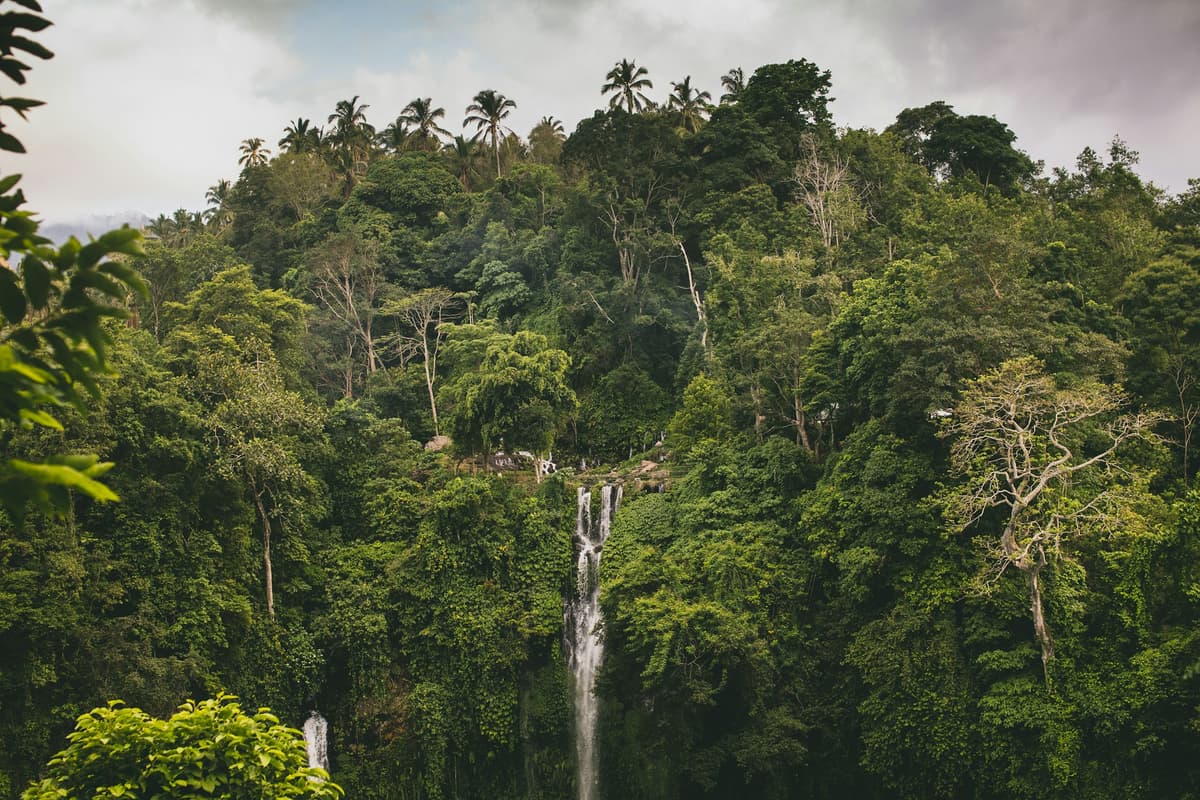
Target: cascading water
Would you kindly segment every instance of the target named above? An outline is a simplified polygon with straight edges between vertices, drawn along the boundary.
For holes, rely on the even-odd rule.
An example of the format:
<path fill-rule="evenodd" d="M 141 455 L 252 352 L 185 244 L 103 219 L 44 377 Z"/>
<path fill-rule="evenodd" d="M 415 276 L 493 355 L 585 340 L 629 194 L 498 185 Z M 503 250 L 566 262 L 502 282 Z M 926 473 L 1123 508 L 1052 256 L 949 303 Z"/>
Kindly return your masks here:
<path fill-rule="evenodd" d="M 597 700 L 594 692 L 595 678 L 603 657 L 603 644 L 597 627 L 600 620 L 598 571 L 604 543 L 610 532 L 612 518 L 621 500 L 621 486 L 606 485 L 602 488 L 599 525 L 593 526 L 590 491 L 579 486 L 577 497 L 577 520 L 574 544 L 577 550 L 576 592 L 567 605 L 565 629 L 569 654 L 568 659 L 574 678 L 575 732 L 577 755 L 578 800 L 594 800 L 598 783 L 598 752 L 596 746 Z"/>
<path fill-rule="evenodd" d="M 314 768 L 320 768 L 328 771 L 329 767 L 327 752 L 327 744 L 328 724 L 325 718 L 318 712 L 314 710 L 304 724 L 302 730 L 308 755 L 309 767 Z"/>

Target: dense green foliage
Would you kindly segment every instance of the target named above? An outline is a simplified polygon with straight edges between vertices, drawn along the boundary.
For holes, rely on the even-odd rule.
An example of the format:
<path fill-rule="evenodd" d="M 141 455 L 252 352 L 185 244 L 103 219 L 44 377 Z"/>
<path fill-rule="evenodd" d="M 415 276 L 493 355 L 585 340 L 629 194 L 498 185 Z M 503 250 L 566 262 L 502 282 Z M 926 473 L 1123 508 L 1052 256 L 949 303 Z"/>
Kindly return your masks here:
<path fill-rule="evenodd" d="M 4 428 L 4 459 L 89 451 L 120 465 L 108 475 L 120 504 L 75 496 L 65 516 L 36 511 L 23 526 L 0 526 L 0 794 L 13 797 L 38 778 L 77 716 L 115 696 L 162 716 L 186 698 L 228 690 L 296 725 L 315 707 L 330 719 L 332 777 L 358 798 L 562 798 L 574 793 L 571 694 L 562 645 L 563 599 L 573 585 L 574 485 L 613 480 L 665 452 L 666 492 L 626 493 L 600 569 L 607 652 L 599 680 L 601 789 L 606 798 L 1191 798 L 1200 784 L 1200 504 L 1194 436 L 1200 413 L 1200 184 L 1173 198 L 1137 177 L 1137 155 L 1115 140 L 1106 158 L 1085 149 L 1074 168 L 1042 176 L 1004 123 L 938 103 L 902 111 L 887 132 L 835 128 L 830 74 L 804 59 L 726 75 L 722 104 L 712 109 L 686 77 L 660 108 L 646 69 L 622 59 L 607 76 L 608 105 L 567 135 L 548 117 L 524 141 L 504 127 L 513 100 L 484 89 L 465 113 L 476 138 L 447 138 L 444 110 L 419 97 L 376 133 L 358 97 L 339 103 L 323 132 L 304 119 L 290 123 L 273 158 L 261 138 L 243 144 L 240 176 L 212 187 L 209 212 L 156 219 L 141 267 L 150 291 L 127 299 L 132 325 L 105 327 L 115 379 L 101 376 L 91 414 L 61 408 L 62 431 Z M 521 450 L 573 467 L 546 477 L 498 455 Z"/>
<path fill-rule="evenodd" d="M 250 717 L 229 697 L 183 704 L 168 720 L 155 720 L 139 709 L 122 707 L 117 701 L 80 717 L 68 747 L 50 761 L 50 776 L 23 793 L 24 800 L 57 800 L 61 798 L 193 798 L 216 797 L 232 800 L 255 800 L 262 797 L 337 800 L 341 795 L 340 787 L 328 782 L 325 771 L 307 767 L 307 755 L 299 732 L 281 725 L 276 717 L 263 710 Z"/>

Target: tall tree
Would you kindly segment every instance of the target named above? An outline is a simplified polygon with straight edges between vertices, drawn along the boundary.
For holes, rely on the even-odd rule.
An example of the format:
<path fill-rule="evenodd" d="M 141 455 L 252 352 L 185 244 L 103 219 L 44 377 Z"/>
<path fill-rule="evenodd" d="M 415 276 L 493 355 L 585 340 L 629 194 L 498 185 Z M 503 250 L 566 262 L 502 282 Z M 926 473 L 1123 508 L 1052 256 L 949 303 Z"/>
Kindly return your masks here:
<path fill-rule="evenodd" d="M 1200 308 L 1196 305 L 1200 292 L 1200 270 L 1181 259 L 1169 256 L 1157 260 L 1129 276 L 1119 297 L 1122 313 L 1133 323 L 1132 340 L 1133 350 L 1130 362 L 1130 386 L 1142 396 L 1159 407 L 1170 410 L 1179 435 L 1171 437 L 1182 451 L 1182 475 L 1185 486 L 1191 486 L 1192 441 L 1200 418 Z"/>
<path fill-rule="evenodd" d="M 171 218 L 164 214 L 160 214 L 145 226 L 145 233 L 151 237 L 163 242 L 166 242 L 171 235 L 173 230 L 173 224 Z"/>
<path fill-rule="evenodd" d="M 320 147 L 322 134 L 320 129 L 312 126 L 311 120 L 304 118 L 297 118 L 287 126 L 284 132 L 284 136 L 277 142 L 282 151 L 297 154 L 317 151 Z"/>
<path fill-rule="evenodd" d="M 225 179 L 220 179 L 218 183 L 210 187 L 206 193 L 206 200 L 209 206 L 204 213 L 208 225 L 217 233 L 224 231 L 232 220 L 233 212 L 231 206 L 232 183 Z"/>
<path fill-rule="evenodd" d="M 736 103 L 738 100 L 742 91 L 745 87 L 745 78 L 743 69 L 739 67 L 733 68 L 720 79 L 725 92 L 721 96 L 719 101 L 722 105 Z"/>
<path fill-rule="evenodd" d="M 438 378 L 438 358 L 441 346 L 447 334 L 448 326 L 457 309 L 459 298 L 448 290 L 441 288 L 426 289 L 394 302 L 385 309 L 385 313 L 399 318 L 403 325 L 393 336 L 392 340 L 404 360 L 417 356 L 421 358 L 435 435 L 440 435 L 435 386 Z"/>
<path fill-rule="evenodd" d="M 562 121 L 552 116 L 543 116 L 535 128 L 542 128 L 552 135 L 559 138 L 565 138 L 565 133 Z"/>
<path fill-rule="evenodd" d="M 672 82 L 672 93 L 668 99 L 668 108 L 679 115 L 681 126 L 690 133 L 695 133 L 703 123 L 711 101 L 711 96 L 709 92 L 695 89 L 691 84 L 690 75 L 679 82 Z"/>
<path fill-rule="evenodd" d="M 500 176 L 500 155 L 499 144 L 501 131 L 509 130 L 501 124 L 516 106 L 515 102 L 492 89 L 486 89 L 478 93 L 466 108 L 467 115 L 462 126 L 475 125 L 477 136 L 486 133 L 490 138 L 495 158 L 496 174 Z"/>
<path fill-rule="evenodd" d="M 1013 146 L 1017 136 L 1004 124 L 993 117 L 978 115 L 961 116 L 950 114 L 939 119 L 924 145 L 924 153 L 930 170 L 940 170 L 952 177 L 962 177 L 969 174 L 976 176 L 986 189 L 993 184 L 1007 194 L 1013 194 L 1018 182 L 1031 176 L 1034 171 L 1034 165 L 1027 155 Z"/>
<path fill-rule="evenodd" d="M 822 152 L 816 136 L 809 133 L 803 136 L 801 161 L 796 166 L 794 176 L 801 204 L 807 209 L 814 224 L 820 232 L 823 244 L 827 251 L 831 251 L 840 245 L 844 235 L 865 222 L 865 216 L 847 164 L 836 151 L 828 154 Z"/>
<path fill-rule="evenodd" d="M 342 231 L 329 236 L 312 254 L 308 263 L 312 276 L 311 291 L 321 305 L 341 326 L 349 343 L 345 367 L 343 393 L 346 398 L 353 397 L 355 344 L 361 345 L 367 374 L 373 374 L 381 365 L 375 328 L 375 322 L 386 283 L 379 261 L 376 243 L 356 231 Z"/>
<path fill-rule="evenodd" d="M 745 112 L 774 137 L 779 154 L 786 160 L 794 160 L 798 155 L 801 134 L 814 128 L 831 134 L 832 119 L 828 109 L 831 73 L 804 59 L 777 64 L 768 64 L 756 69 L 739 95 L 736 108 Z"/>
<path fill-rule="evenodd" d="M 350 99 L 337 101 L 334 112 L 326 120 L 334 126 L 327 136 L 335 144 L 347 182 L 347 188 L 351 189 L 360 177 L 365 173 L 376 129 L 367 122 L 365 112 L 369 105 L 357 103 L 360 96 L 356 95 Z"/>
<path fill-rule="evenodd" d="M 238 164 L 244 167 L 252 167 L 263 166 L 268 162 L 271 152 L 265 145 L 265 141 L 258 137 L 244 139 L 239 149 L 241 153 Z"/>
<path fill-rule="evenodd" d="M 541 455 L 549 451 L 559 428 L 576 405 L 576 396 L 566 380 L 571 360 L 566 352 L 550 347 L 546 337 L 530 331 L 520 331 L 515 334 L 491 333 L 484 336 L 482 360 L 474 367 L 464 370 L 446 389 L 454 405 L 452 421 L 456 446 L 483 453 L 485 461 L 500 441 L 510 448 L 525 448 Z M 459 326 L 468 329 L 479 326 Z"/>
<path fill-rule="evenodd" d="M 336 171 L 327 161 L 313 152 L 284 154 L 274 160 L 267 182 L 268 189 L 273 196 L 274 205 L 291 210 L 296 222 L 308 219 L 330 198 L 335 194 L 337 183 Z"/>
<path fill-rule="evenodd" d="M 608 102 L 610 108 L 624 107 L 629 113 L 637 113 L 651 105 L 653 101 L 641 90 L 653 88 L 653 83 L 648 77 L 648 70 L 627 59 L 622 59 L 606 74 L 606 82 L 601 89 L 602 94 L 613 93 Z"/>
<path fill-rule="evenodd" d="M 529 148 L 531 158 L 536 162 L 546 164 L 556 162 L 561 154 L 563 142 L 566 138 L 562 121 L 550 116 L 542 118 L 529 134 Z"/>
<path fill-rule="evenodd" d="M 377 138 L 378 144 L 386 150 L 396 154 L 408 149 L 415 133 L 408 126 L 407 120 L 401 115 L 385 127 L 379 134 Z"/>
<path fill-rule="evenodd" d="M 370 104 L 358 103 L 359 96 L 355 95 L 351 99 L 338 101 L 335 106 L 334 112 L 329 115 L 327 121 L 334 126 L 331 133 L 335 140 L 344 143 L 361 136 L 362 132 L 368 126 L 365 113 Z"/>
<path fill-rule="evenodd" d="M 407 123 L 413 127 L 413 133 L 427 149 L 437 150 L 441 143 L 440 136 L 450 137 L 450 132 L 438 124 L 438 120 L 444 118 L 445 114 L 444 107 L 433 108 L 431 98 L 415 98 L 402 111 L 398 119 Z"/>
<path fill-rule="evenodd" d="M 891 133 L 900 138 L 904 150 L 911 158 L 926 165 L 925 145 L 939 122 L 947 117 L 956 116 L 953 106 L 943 101 L 935 101 L 924 106 L 907 108 L 901 111 L 894 122 L 885 129 L 886 133 Z"/>
<path fill-rule="evenodd" d="M 204 220 L 201 212 L 193 212 L 180 208 L 175 211 L 170 219 L 171 225 L 165 243 L 175 247 L 183 247 L 187 245 L 198 235 L 204 232 Z"/>
<path fill-rule="evenodd" d="M 1011 361 L 971 382 L 945 428 L 945 435 L 952 437 L 952 466 L 963 482 L 945 496 L 948 517 L 961 529 L 981 521 L 990 509 L 1000 509 L 1002 530 L 987 548 L 992 561 L 991 581 L 1013 567 L 1025 576 L 1035 632 L 1048 685 L 1055 644 L 1045 614 L 1043 571 L 1060 559 L 1071 559 L 1071 536 L 1120 524 L 1120 505 L 1114 480 L 1084 481 L 1083 475 L 1103 472 L 1115 463 L 1119 447 L 1131 440 L 1152 437 L 1150 428 L 1161 418 L 1151 413 L 1121 414 L 1122 397 L 1111 388 L 1091 380 L 1061 389 L 1035 358 L 1027 357 Z"/>
<path fill-rule="evenodd" d="M 466 138 L 460 135 L 454 137 L 452 142 L 444 146 L 443 151 L 446 155 L 450 164 L 451 171 L 457 176 L 464 190 L 470 193 L 472 179 L 478 176 L 478 166 L 481 154 L 476 140 Z"/>
<path fill-rule="evenodd" d="M 275 617 L 275 563 L 272 546 L 281 534 L 300 536 L 313 518 L 321 517 L 323 503 L 319 483 L 303 466 L 303 450 L 321 438 L 322 413 L 296 393 L 285 389 L 275 360 L 265 360 L 254 364 L 210 361 L 207 366 L 223 385 L 224 396 L 213 409 L 208 420 L 212 437 L 216 444 L 218 473 L 242 487 L 253 506 L 261 531 L 265 607 L 269 617 Z"/>

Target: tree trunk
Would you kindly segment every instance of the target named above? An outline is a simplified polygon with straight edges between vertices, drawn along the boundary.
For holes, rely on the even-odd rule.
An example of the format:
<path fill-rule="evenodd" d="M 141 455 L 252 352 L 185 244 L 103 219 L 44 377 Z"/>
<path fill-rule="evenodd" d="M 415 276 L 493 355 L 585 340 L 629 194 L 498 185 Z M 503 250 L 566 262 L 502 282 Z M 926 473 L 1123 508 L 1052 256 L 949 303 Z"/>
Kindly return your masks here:
<path fill-rule="evenodd" d="M 1029 587 L 1035 634 L 1041 648 L 1041 657 L 1045 682 L 1048 688 L 1050 681 L 1048 671 L 1049 662 L 1054 658 L 1053 642 L 1044 615 L 1042 593 L 1040 582 L 1040 572 L 1045 563 L 1044 558 L 1040 558 L 1027 572 L 1029 579 Z"/>
<path fill-rule="evenodd" d="M 270 522 L 262 501 L 262 491 L 255 491 L 254 496 L 256 507 L 263 527 L 263 554 L 265 573 L 265 584 L 267 611 L 270 618 L 274 619 L 273 578 L 273 574 L 270 550 Z"/>
<path fill-rule="evenodd" d="M 806 419 L 802 400 L 800 394 L 800 376 L 798 367 L 793 364 L 793 381 L 792 388 L 794 408 L 794 422 L 797 432 L 797 442 L 808 454 L 813 454 L 813 449 L 809 440 L 806 428 Z"/>
<path fill-rule="evenodd" d="M 427 388 L 431 408 L 431 412 L 435 435 L 440 435 L 438 416 L 435 399 L 433 374 L 431 370 L 428 341 L 423 338 L 424 346 L 424 369 Z"/>
<path fill-rule="evenodd" d="M 372 331 L 372 320 L 369 315 L 363 326 L 363 334 L 367 350 L 368 373 L 372 374 L 376 372 L 378 363 L 374 343 Z"/>
<path fill-rule="evenodd" d="M 348 334 L 346 338 L 347 352 L 346 365 L 343 371 L 343 394 L 346 399 L 352 399 L 354 395 L 354 352 L 356 344 L 355 338 L 353 334 Z"/>
<path fill-rule="evenodd" d="M 706 313 L 702 298 L 694 281 L 693 272 L 688 255 L 682 241 L 677 240 L 676 242 L 683 256 L 687 275 L 689 291 L 695 307 L 698 321 L 701 327 L 701 342 L 702 348 L 707 359 L 708 351 L 707 341 L 708 331 Z"/>
<path fill-rule="evenodd" d="M 1192 429 L 1193 423 L 1188 417 L 1194 413 L 1194 409 L 1188 409 L 1185 413 L 1185 417 L 1182 434 L 1182 442 L 1183 482 L 1185 489 L 1190 488 L 1189 464 L 1190 442 L 1192 435 Z"/>
<path fill-rule="evenodd" d="M 763 438 L 762 431 L 762 425 L 766 418 L 762 406 L 762 390 L 756 381 L 751 384 L 750 391 L 752 401 L 754 409 L 754 429 L 757 442 L 762 442 Z"/>
<path fill-rule="evenodd" d="M 797 431 L 797 443 L 802 446 L 807 453 L 812 454 L 813 452 L 807 433 L 805 415 L 802 402 L 798 393 L 794 393 L 794 413 L 795 417 L 794 421 Z"/>

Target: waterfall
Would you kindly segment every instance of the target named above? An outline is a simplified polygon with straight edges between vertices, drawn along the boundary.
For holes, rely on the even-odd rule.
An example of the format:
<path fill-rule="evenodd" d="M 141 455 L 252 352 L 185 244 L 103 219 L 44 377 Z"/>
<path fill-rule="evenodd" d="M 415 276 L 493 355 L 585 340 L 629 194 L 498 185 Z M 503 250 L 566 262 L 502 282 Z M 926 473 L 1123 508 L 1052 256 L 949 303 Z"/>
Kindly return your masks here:
<path fill-rule="evenodd" d="M 310 768 L 320 768 L 328 771 L 329 767 L 327 752 L 327 742 L 328 724 L 325 718 L 318 712 L 313 710 L 303 726 L 303 735 L 306 746 Z"/>
<path fill-rule="evenodd" d="M 621 500 L 621 486 L 606 485 L 602 488 L 599 524 L 594 527 L 591 504 L 591 491 L 579 486 L 577 497 L 577 517 L 574 545 L 577 551 L 576 583 L 574 595 L 567 604 L 565 632 L 568 648 L 568 660 L 574 679 L 575 733 L 577 756 L 578 800 L 594 800 L 598 782 L 598 753 L 596 745 L 597 701 L 594 691 L 595 678 L 603 657 L 603 644 L 597 629 L 600 620 L 598 571 L 604 543 L 610 533 L 612 517 Z"/>

